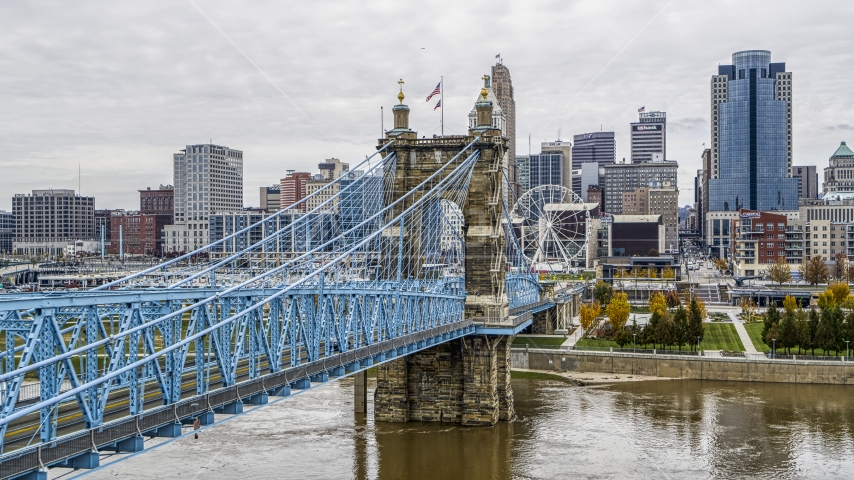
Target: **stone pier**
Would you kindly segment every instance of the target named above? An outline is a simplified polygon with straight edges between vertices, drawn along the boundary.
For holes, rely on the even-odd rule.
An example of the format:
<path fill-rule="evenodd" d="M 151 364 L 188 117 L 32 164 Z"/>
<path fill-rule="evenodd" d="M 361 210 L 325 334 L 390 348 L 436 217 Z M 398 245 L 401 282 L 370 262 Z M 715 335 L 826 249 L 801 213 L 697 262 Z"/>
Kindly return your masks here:
<path fill-rule="evenodd" d="M 367 413 L 367 370 L 354 373 L 354 413 Z"/>
<path fill-rule="evenodd" d="M 492 426 L 500 420 L 509 421 L 514 418 L 512 387 L 510 383 L 509 348 L 513 337 L 480 335 L 467 337 L 439 345 L 384 364 L 378 367 L 378 378 L 374 401 L 375 420 L 384 422 L 433 421 L 456 423 L 471 426 Z"/>

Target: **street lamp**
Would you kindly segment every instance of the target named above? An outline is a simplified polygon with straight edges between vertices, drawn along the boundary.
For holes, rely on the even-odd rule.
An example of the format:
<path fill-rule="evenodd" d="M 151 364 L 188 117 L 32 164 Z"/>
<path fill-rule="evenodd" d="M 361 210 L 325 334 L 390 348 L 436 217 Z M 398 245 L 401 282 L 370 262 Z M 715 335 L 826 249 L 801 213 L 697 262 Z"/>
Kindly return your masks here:
<path fill-rule="evenodd" d="M 848 361 L 849 357 L 849 340 L 847 340 L 845 341 L 846 345 L 846 361 Z"/>
<path fill-rule="evenodd" d="M 772 339 L 772 358 L 775 358 L 775 354 L 776 348 L 775 349 L 776 339 Z"/>
<path fill-rule="evenodd" d="M 636 333 L 633 333 L 633 353 L 636 353 Z"/>
<path fill-rule="evenodd" d="M 698 357 L 700 354 L 700 336 L 697 336 L 697 347 Z"/>

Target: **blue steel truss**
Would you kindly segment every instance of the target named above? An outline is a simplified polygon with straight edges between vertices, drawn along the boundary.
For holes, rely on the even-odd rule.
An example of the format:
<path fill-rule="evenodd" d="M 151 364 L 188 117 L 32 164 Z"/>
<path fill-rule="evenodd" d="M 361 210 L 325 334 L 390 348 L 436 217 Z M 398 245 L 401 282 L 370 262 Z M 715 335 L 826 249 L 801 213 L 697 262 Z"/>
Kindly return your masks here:
<path fill-rule="evenodd" d="M 4 441 L 10 425 L 25 426 L 44 443 L 55 441 L 62 426 L 57 422 L 60 406 L 76 405 L 87 430 L 102 426 L 115 398 L 126 399 L 125 415 L 139 415 L 154 392 L 163 405 L 174 405 L 188 395 L 200 395 L 327 358 L 333 366 L 336 359 L 364 347 L 464 323 L 465 285 L 465 242 L 450 216 L 459 214 L 447 204 L 463 205 L 479 151 L 471 150 L 473 142 L 426 180 L 400 198 L 387 198 L 397 159 L 384 148 L 355 167 L 360 175 L 342 177 L 315 194 L 319 200 L 315 208 L 305 208 L 312 197 L 201 249 L 90 291 L 0 298 L 0 340 L 5 341 L 0 357 L 0 441 Z M 518 241 L 505 229 L 509 239 L 506 290 L 511 309 L 538 302 L 540 288 L 518 249 Z M 30 384 L 38 384 L 38 398 L 23 398 L 21 389 Z M 260 228 L 264 233 L 260 241 L 250 242 L 248 234 Z"/>

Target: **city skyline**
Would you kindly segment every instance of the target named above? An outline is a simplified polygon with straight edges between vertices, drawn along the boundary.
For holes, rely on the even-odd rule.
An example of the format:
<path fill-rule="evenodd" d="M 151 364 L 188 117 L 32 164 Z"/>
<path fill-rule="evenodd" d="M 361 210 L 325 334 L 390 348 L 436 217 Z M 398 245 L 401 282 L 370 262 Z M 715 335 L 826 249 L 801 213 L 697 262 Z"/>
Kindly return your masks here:
<path fill-rule="evenodd" d="M 236 8 L 216 3 L 189 4 L 123 7 L 123 12 L 93 4 L 67 10 L 31 5 L 2 5 L 0 17 L 13 20 L 0 37 L 0 65 L 7 74 L 0 81 L 2 150 L 0 162 L 6 173 L 0 181 L 0 209 L 10 210 L 12 195 L 42 188 L 78 189 L 77 162 L 82 166 L 81 194 L 97 198 L 96 208 L 134 208 L 139 188 L 171 182 L 171 154 L 183 145 L 211 141 L 245 151 L 244 204 L 255 206 L 258 187 L 273 183 L 289 169 L 312 171 L 318 161 L 332 156 L 352 162 L 380 136 L 379 106 L 385 106 L 385 127 L 389 128 L 399 78 L 403 78 L 413 128 L 424 136 L 439 132 L 439 116 L 424 99 L 444 74 L 445 134 L 464 133 L 472 98 L 499 53 L 512 73 L 516 108 L 516 154 L 526 154 L 528 133 L 536 154 L 538 143 L 601 129 L 617 133 L 617 159 L 630 158 L 628 128 L 640 107 L 668 112 L 668 158 L 679 162 L 680 205 L 692 202 L 694 177 L 704 142 L 709 147 L 708 74 L 737 50 L 767 49 L 794 73 L 793 164 L 823 167 L 840 141 L 852 141 L 854 126 L 845 117 L 851 106 L 845 95 L 854 84 L 844 67 L 853 60 L 843 19 L 854 7 L 833 2 L 835 15 L 827 16 L 824 8 L 794 4 L 778 9 L 724 2 L 699 5 L 660 1 L 615 4 L 583 2 L 547 7 L 554 26 L 571 17 L 576 28 L 548 30 L 533 40 L 525 33 L 539 23 L 543 9 L 512 5 L 499 12 L 450 5 L 441 10 L 454 20 L 438 23 L 408 17 L 409 28 L 402 27 L 403 7 L 344 4 L 328 13 L 332 21 L 349 20 L 339 35 L 351 37 L 351 45 L 334 44 L 312 33 L 321 20 L 300 4 L 285 16 L 269 6 Z M 771 23 L 810 31 L 813 39 L 807 46 L 787 29 L 771 30 L 758 39 L 748 26 L 759 13 Z M 496 23 L 509 26 L 493 42 L 480 42 Z M 369 34 L 371 23 L 385 26 L 384 35 Z M 299 52 L 288 48 L 290 38 L 301 38 Z M 727 36 L 717 36 L 722 18 L 727 18 Z M 397 55 L 387 55 L 390 37 Z M 744 15 L 730 15 L 737 7 Z M 265 73 L 260 73 L 241 51 Z"/>

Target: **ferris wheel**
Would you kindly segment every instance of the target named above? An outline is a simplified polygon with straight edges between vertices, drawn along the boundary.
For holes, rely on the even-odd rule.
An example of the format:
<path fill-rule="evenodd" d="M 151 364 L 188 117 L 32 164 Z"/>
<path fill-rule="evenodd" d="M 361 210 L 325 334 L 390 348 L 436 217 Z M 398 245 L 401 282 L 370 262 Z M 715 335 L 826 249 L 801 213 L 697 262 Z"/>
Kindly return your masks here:
<path fill-rule="evenodd" d="M 522 253 L 536 270 L 562 270 L 586 264 L 588 242 L 587 221 L 590 216 L 588 206 L 571 190 L 559 185 L 544 185 L 533 188 L 520 197 L 513 210 L 514 225 Z"/>

